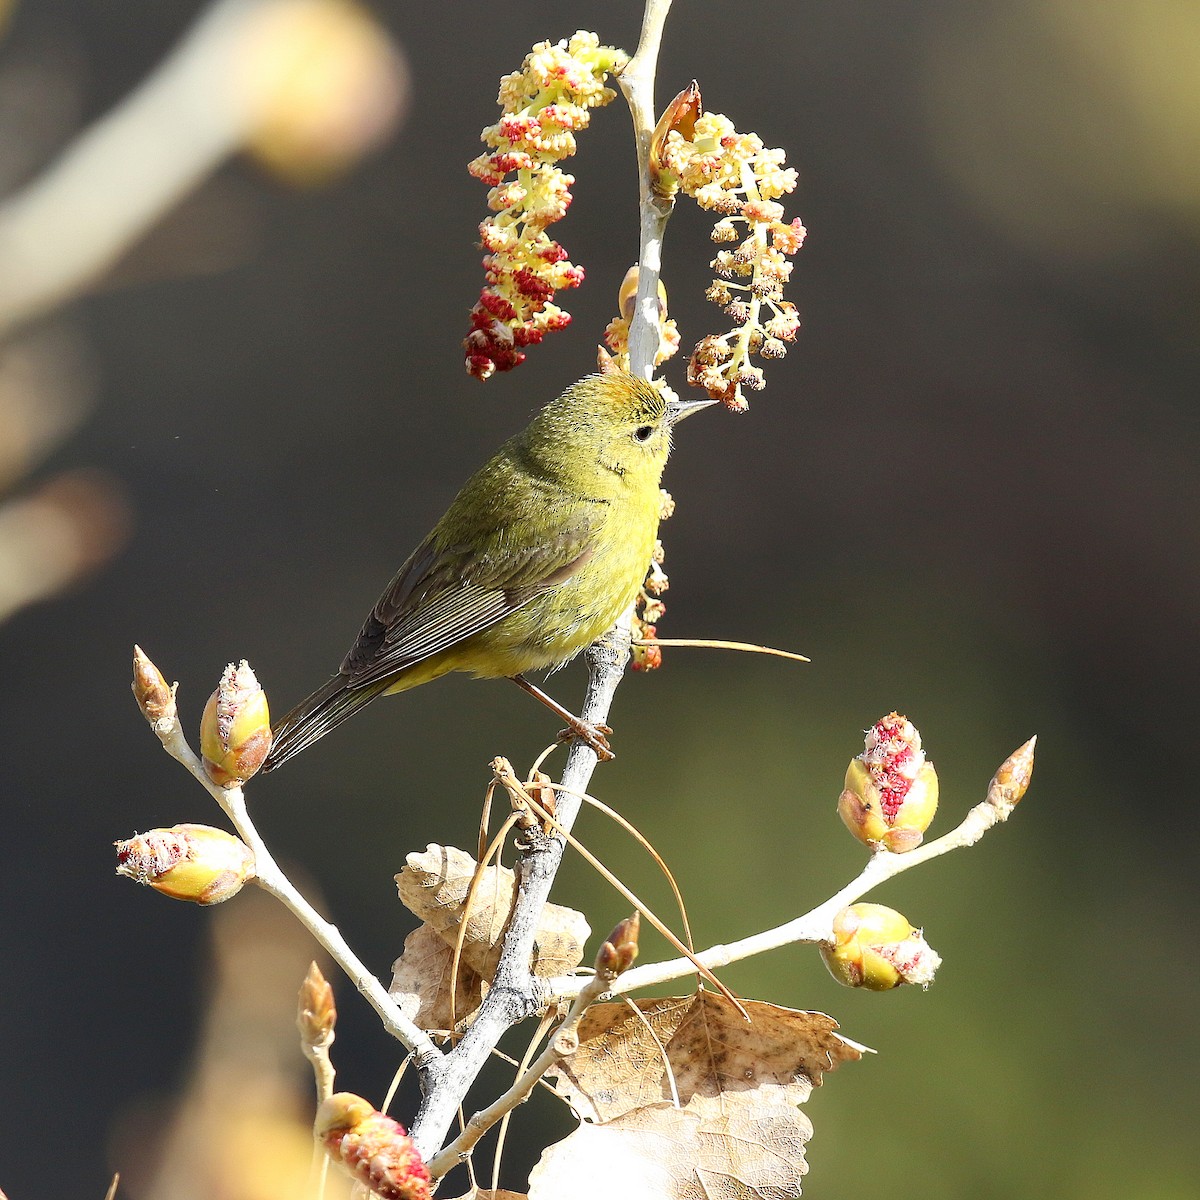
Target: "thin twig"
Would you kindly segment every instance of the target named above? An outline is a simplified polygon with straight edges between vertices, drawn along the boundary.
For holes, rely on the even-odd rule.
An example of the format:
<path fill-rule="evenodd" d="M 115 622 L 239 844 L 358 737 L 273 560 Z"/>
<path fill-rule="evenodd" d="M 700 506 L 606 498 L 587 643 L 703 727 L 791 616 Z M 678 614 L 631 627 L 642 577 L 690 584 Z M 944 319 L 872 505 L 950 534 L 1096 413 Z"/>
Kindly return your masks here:
<path fill-rule="evenodd" d="M 560 864 L 565 843 L 561 837 L 549 837 L 536 841 L 516 863 L 518 887 L 501 955 L 488 992 L 472 1022 L 457 1045 L 447 1054 L 437 1089 L 426 1094 L 409 1132 L 426 1161 L 432 1158 L 453 1119 L 454 1113 L 506 1029 L 540 1008 L 545 987 L 531 976 L 530 965 L 537 925 Z M 592 724 L 604 722 L 629 655 L 631 609 L 609 633 L 588 649 L 589 680 L 581 717 Z M 598 760 L 594 752 L 582 742 L 573 743 L 562 779 L 565 794 L 555 816 L 562 828 L 571 828 L 581 803 L 570 793 L 585 792 Z"/>
<path fill-rule="evenodd" d="M 425 1032 L 405 1016 L 383 986 L 352 951 L 336 927 L 324 919 L 293 885 L 274 859 L 249 816 L 243 791 L 239 788 L 222 788 L 210 780 L 200 760 L 188 743 L 177 717 L 155 721 L 151 726 L 167 752 L 187 769 L 219 804 L 255 857 L 255 882 L 287 907 L 310 932 L 345 973 L 379 1016 L 388 1032 L 414 1053 L 416 1063 L 423 1076 L 443 1058 L 442 1053 Z"/>
<path fill-rule="evenodd" d="M 660 338 L 658 293 L 663 241 L 673 203 L 654 196 L 651 186 L 649 160 L 650 145 L 656 122 L 654 107 L 654 86 L 661 37 L 671 0 L 646 0 L 638 49 L 618 79 L 629 106 L 636 140 L 639 174 L 640 241 L 638 286 L 629 338 L 630 373 L 648 379 L 652 377 Z"/>
<path fill-rule="evenodd" d="M 954 850 L 973 845 L 992 827 L 1008 818 L 1012 808 L 986 800 L 972 808 L 958 827 L 940 838 L 903 854 L 880 850 L 874 853 L 858 876 L 828 899 L 808 912 L 776 927 L 727 944 L 716 945 L 697 953 L 694 959 L 710 970 L 715 970 L 764 952 L 792 944 L 829 942 L 833 937 L 833 919 L 842 908 L 856 901 L 884 882 L 916 866 Z M 694 960 L 682 957 L 631 969 L 619 979 L 614 991 L 627 992 L 696 974 Z M 556 976 L 546 981 L 554 996 L 567 999 L 581 990 L 581 980 L 572 976 Z"/>
<path fill-rule="evenodd" d="M 633 644 L 639 646 L 679 647 L 724 649 L 775 656 L 809 664 L 810 659 L 797 653 L 763 645 L 717 639 L 672 638 L 656 638 L 650 639 L 636 639 Z"/>
<path fill-rule="evenodd" d="M 547 1046 L 528 1068 L 521 1073 L 510 1088 L 491 1104 L 471 1117 L 462 1133 L 427 1163 L 430 1174 L 436 1180 L 468 1157 L 473 1147 L 487 1131 L 527 1097 L 545 1073 L 577 1046 L 577 1027 L 587 1007 L 612 987 L 613 980 L 597 974 L 590 978 L 575 997 L 566 1016 Z"/>
<path fill-rule="evenodd" d="M 512 1117 L 512 1109 L 502 1117 L 499 1126 L 492 1166 L 491 1187 L 494 1193 L 499 1190 L 499 1180 L 505 1144 Z M 517 1066 L 517 1076 L 519 1079 L 526 1070 L 538 1047 L 553 1023 L 553 1018 L 548 1014 L 540 1022 L 521 1059 Z M 553 1091 L 541 1078 L 536 1083 Z M 473 1164 L 468 1160 L 469 1169 Z"/>
<path fill-rule="evenodd" d="M 680 915 L 683 932 L 683 939 L 689 951 L 694 951 L 694 946 L 690 923 L 683 895 L 674 876 L 665 860 L 652 844 L 633 823 L 609 806 L 595 797 L 588 794 L 582 794 L 581 799 L 612 820 L 633 837 L 647 852 L 663 874 L 674 896 Z M 561 785 L 550 785 L 557 793 L 562 791 Z"/>

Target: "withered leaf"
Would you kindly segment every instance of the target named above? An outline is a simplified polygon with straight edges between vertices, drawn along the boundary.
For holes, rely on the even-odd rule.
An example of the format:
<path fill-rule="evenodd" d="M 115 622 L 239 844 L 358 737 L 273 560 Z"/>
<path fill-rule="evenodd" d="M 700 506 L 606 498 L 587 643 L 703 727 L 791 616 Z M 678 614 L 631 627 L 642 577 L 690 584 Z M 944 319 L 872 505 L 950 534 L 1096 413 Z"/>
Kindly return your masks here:
<path fill-rule="evenodd" d="M 407 908 L 433 928 L 453 948 L 462 919 L 464 902 L 477 865 L 473 857 L 460 849 L 430 844 L 424 854 L 410 853 L 403 869 L 396 877 L 400 898 Z M 500 953 L 502 936 L 510 916 L 516 892 L 516 875 L 508 868 L 493 866 L 486 868 L 472 898 L 462 956 L 463 961 L 487 981 L 493 977 Z M 568 973 L 581 962 L 590 927 L 582 914 L 567 907 L 547 903 L 539 921 L 531 970 L 542 977 Z"/>
<path fill-rule="evenodd" d="M 785 1089 L 771 1086 L 755 1091 L 738 1091 L 716 1099 L 695 1095 L 680 1109 L 668 1103 L 636 1108 L 603 1125 L 585 1124 L 545 1152 L 531 1174 L 529 1200 L 609 1200 L 616 1194 L 623 1200 L 781 1200 L 799 1196 L 807 1165 L 803 1150 L 813 1130 L 808 1119 L 787 1097 Z"/>
<path fill-rule="evenodd" d="M 449 1031 L 451 1022 L 450 997 L 453 950 L 428 924 L 423 924 L 406 937 L 402 954 L 393 965 L 393 977 L 388 992 L 403 1012 L 421 1028 L 428 1031 Z M 464 963 L 460 963 L 454 1005 L 454 1020 L 459 1027 L 477 1010 L 482 999 L 483 983 L 479 974 Z"/>
<path fill-rule="evenodd" d="M 796 1010 L 756 1001 L 744 1001 L 750 1023 L 723 997 L 705 990 L 686 997 L 643 999 L 627 1002 L 592 1006 L 580 1024 L 580 1049 L 551 1069 L 558 1078 L 557 1090 L 582 1119 L 604 1123 L 640 1107 L 673 1100 L 672 1079 L 681 1104 L 687 1105 L 693 1097 L 716 1098 L 770 1086 L 784 1088 L 790 1104 L 804 1103 L 825 1072 L 862 1056 L 859 1050 L 836 1034 L 837 1023 L 823 1014 Z"/>

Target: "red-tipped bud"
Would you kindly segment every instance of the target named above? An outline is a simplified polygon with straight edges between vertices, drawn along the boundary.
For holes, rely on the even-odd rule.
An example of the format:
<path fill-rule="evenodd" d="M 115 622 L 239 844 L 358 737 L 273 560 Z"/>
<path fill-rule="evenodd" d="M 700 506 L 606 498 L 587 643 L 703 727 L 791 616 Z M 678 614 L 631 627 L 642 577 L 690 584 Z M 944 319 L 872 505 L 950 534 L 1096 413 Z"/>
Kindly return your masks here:
<path fill-rule="evenodd" d="M 638 940 L 640 929 L 640 916 L 636 911 L 632 916 L 618 923 L 610 933 L 598 951 L 595 963 L 596 974 L 609 979 L 614 979 L 628 969 L 636 959 L 638 952 Z"/>
<path fill-rule="evenodd" d="M 867 845 L 899 853 L 916 848 L 937 811 L 938 781 L 933 765 L 925 759 L 918 730 L 904 717 L 893 712 L 867 730 L 864 752 L 849 764 L 838 806 L 839 815 L 852 834 Z"/>
<path fill-rule="evenodd" d="M 202 825 L 183 824 L 167 829 L 157 829 L 114 844 L 117 850 L 117 872 L 149 886 L 169 897 L 205 905 L 219 903 L 235 895 L 254 874 L 254 856 L 250 849 L 236 837 L 222 830 Z"/>
<path fill-rule="evenodd" d="M 239 665 L 229 664 L 223 673 L 219 687 L 209 699 L 202 717 L 200 743 L 205 770 L 214 783 L 226 788 L 238 787 L 258 771 L 270 750 L 272 737 L 267 699 L 248 663 L 244 659 Z"/>
<path fill-rule="evenodd" d="M 315 1133 L 331 1159 L 340 1165 L 357 1181 L 383 1200 L 430 1200 L 431 1182 L 427 1168 L 402 1125 L 378 1111 L 366 1100 L 352 1093 L 336 1093 L 322 1102 L 316 1116 Z"/>
<path fill-rule="evenodd" d="M 693 141 L 696 121 L 702 110 L 701 94 L 697 82 L 693 81 L 674 98 L 664 111 L 652 134 L 649 152 L 649 170 L 651 187 L 654 195 L 663 200 L 671 200 L 680 186 L 678 177 L 666 167 L 665 153 L 669 135 L 674 130 L 687 142 Z"/>
<path fill-rule="evenodd" d="M 312 961 L 298 995 L 297 1024 L 305 1047 L 328 1046 L 333 1040 L 337 1014 L 333 990 L 316 963 Z"/>
<path fill-rule="evenodd" d="M 1025 794 L 1031 780 L 1036 740 L 1035 736 L 1021 746 L 999 767 L 988 788 L 987 802 L 1000 811 L 1003 817 L 1007 816 Z"/>
<path fill-rule="evenodd" d="M 924 940 L 922 932 L 914 928 L 899 912 L 881 905 L 861 902 L 842 909 L 833 922 L 834 941 L 820 946 L 823 959 L 832 976 L 844 985 L 878 991 L 889 990 L 907 982 L 927 988 L 942 960 Z"/>
<path fill-rule="evenodd" d="M 153 726 L 162 721 L 169 723 L 176 719 L 175 686 L 168 686 L 162 673 L 136 644 L 133 653 L 133 670 L 132 691 L 142 713 Z"/>

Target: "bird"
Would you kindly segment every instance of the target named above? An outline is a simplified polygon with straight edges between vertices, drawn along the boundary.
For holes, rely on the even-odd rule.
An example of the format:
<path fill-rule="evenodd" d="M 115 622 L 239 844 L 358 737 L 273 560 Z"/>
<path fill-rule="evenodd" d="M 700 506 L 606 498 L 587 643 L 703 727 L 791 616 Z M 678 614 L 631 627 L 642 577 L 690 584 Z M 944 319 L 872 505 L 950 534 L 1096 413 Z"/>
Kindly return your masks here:
<path fill-rule="evenodd" d="M 582 739 L 602 760 L 613 757 L 605 728 L 578 719 L 525 677 L 527 672 L 560 667 L 609 629 L 637 596 L 653 555 L 662 503 L 661 477 L 670 452 L 673 428 L 681 419 L 717 401 L 668 399 L 651 381 L 610 369 L 577 381 L 539 412 L 465 483 L 443 517 L 403 564 L 375 604 L 335 675 L 278 721 L 263 771 L 273 771 L 379 696 L 408 690 L 458 670 L 480 678 L 510 678 L 567 721 L 565 735 Z"/>

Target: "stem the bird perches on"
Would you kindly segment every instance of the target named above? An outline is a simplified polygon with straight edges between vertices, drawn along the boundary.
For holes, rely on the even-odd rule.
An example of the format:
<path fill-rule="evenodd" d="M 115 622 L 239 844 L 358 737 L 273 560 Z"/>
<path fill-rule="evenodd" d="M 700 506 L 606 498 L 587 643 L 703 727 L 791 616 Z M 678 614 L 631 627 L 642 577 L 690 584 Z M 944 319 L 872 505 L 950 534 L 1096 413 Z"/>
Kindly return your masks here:
<path fill-rule="evenodd" d="M 638 155 L 640 231 L 638 287 L 629 337 L 630 372 L 648 379 L 652 377 L 660 336 L 658 293 L 664 235 L 674 202 L 656 197 L 651 186 L 649 157 L 651 140 L 656 124 L 653 95 L 658 56 L 663 27 L 672 0 L 647 0 L 638 49 L 617 80 L 630 108 Z"/>
<path fill-rule="evenodd" d="M 506 1029 L 536 1008 L 538 994 L 528 967 L 537 921 L 549 895 L 562 858 L 566 839 L 558 835 L 527 851 L 517 863 L 518 893 L 495 977 L 475 1019 L 456 1047 L 447 1054 L 438 1087 L 426 1095 L 410 1130 L 415 1145 L 428 1160 L 439 1149 L 465 1095 Z M 631 111 L 637 145 L 641 202 L 638 301 L 630 335 L 630 372 L 650 379 L 659 338 L 657 299 L 663 235 L 670 208 L 653 199 L 649 183 L 649 143 L 655 126 L 653 90 L 658 51 L 671 0 L 647 0 L 638 49 L 619 79 Z M 587 651 L 589 678 L 581 719 L 592 724 L 604 724 L 629 655 L 632 614 L 624 614 L 612 631 Z M 591 748 L 574 742 L 563 774 L 556 821 L 570 831 L 598 760 Z"/>

